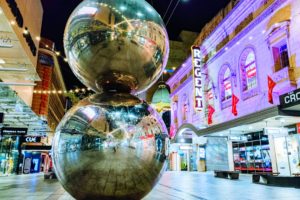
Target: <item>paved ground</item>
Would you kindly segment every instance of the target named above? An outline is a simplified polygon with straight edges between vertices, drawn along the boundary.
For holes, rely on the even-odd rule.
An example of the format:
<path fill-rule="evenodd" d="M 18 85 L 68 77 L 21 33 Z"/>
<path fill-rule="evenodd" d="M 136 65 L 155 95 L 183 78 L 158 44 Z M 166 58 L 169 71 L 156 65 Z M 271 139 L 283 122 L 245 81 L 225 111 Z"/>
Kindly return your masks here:
<path fill-rule="evenodd" d="M 242 174 L 239 181 L 215 178 L 212 173 L 182 172 L 166 172 L 158 184 L 143 200 L 177 200 L 181 199 L 188 200 L 193 200 L 197 199 L 204 200 L 265 200 L 269 199 L 274 200 L 299 200 L 300 193 L 300 189 L 288 188 L 274 187 L 251 183 L 251 176 Z M 43 175 L 39 174 L 40 175 L 24 175 L 4 177 L 0 177 L 0 200 L 6 200 L 74 200 L 60 185 L 57 180 L 44 180 Z"/>

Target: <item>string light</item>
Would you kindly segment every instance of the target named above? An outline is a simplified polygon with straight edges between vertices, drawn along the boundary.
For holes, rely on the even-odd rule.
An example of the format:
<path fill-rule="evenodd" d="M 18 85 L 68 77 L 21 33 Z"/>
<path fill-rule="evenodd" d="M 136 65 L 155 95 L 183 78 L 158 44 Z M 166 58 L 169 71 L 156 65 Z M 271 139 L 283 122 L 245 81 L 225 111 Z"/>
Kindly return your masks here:
<path fill-rule="evenodd" d="M 33 91 L 34 94 L 62 94 L 77 93 L 85 93 L 89 91 L 91 91 L 91 89 L 89 88 L 75 88 L 77 89 L 72 89 L 68 91 L 67 90 L 61 91 L 63 90 L 38 90 L 38 89 Z"/>

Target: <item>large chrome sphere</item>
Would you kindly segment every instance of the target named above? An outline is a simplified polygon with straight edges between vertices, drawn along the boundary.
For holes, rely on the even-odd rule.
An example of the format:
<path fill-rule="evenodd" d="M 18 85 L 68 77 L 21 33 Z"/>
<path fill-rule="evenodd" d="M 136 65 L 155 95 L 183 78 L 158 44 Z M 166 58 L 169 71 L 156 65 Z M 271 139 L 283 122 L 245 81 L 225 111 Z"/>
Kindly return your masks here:
<path fill-rule="evenodd" d="M 55 137 L 53 143 L 53 157 L 54 165 L 58 178 L 63 186 L 71 195 L 77 199 L 86 199 L 90 200 L 95 199 L 140 199 L 146 195 L 153 187 L 159 178 L 165 167 L 165 142 L 167 139 L 167 131 L 163 122 L 159 115 L 148 105 L 132 95 L 131 94 L 97 94 L 83 100 L 66 114 L 57 128 Z"/>
<path fill-rule="evenodd" d="M 167 62 L 169 50 L 168 36 L 163 22 L 159 14 L 144 0 L 85 0 L 75 9 L 69 19 L 65 30 L 64 41 L 65 52 L 69 63 L 73 71 L 80 81 L 97 92 L 104 90 L 108 91 L 113 90 L 137 93 L 144 91 L 159 78 L 165 67 Z"/>

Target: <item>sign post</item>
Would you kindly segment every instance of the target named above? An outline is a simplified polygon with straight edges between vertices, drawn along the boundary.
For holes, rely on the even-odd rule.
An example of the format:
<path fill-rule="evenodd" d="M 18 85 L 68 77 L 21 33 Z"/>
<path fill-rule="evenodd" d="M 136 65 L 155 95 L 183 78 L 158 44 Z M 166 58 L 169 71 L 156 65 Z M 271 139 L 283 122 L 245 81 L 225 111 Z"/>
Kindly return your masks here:
<path fill-rule="evenodd" d="M 192 49 L 192 56 L 193 70 L 194 74 L 193 72 L 194 93 L 194 107 L 196 111 L 202 111 L 203 107 L 203 93 L 202 74 L 202 68 L 201 53 L 200 48 L 196 46 L 192 46 L 191 51 Z"/>

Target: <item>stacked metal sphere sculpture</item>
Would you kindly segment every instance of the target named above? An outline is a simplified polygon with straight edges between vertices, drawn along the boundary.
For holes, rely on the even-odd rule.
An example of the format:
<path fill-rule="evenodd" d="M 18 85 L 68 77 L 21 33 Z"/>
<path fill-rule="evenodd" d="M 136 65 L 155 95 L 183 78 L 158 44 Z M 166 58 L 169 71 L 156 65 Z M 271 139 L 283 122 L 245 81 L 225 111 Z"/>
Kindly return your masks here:
<path fill-rule="evenodd" d="M 73 72 L 86 86 L 92 88 L 97 94 L 82 100 L 65 115 L 57 128 L 53 143 L 53 158 L 55 170 L 59 180 L 63 186 L 71 195 L 77 199 L 141 199 L 153 188 L 165 167 L 165 145 L 168 135 L 167 130 L 160 116 L 145 102 L 131 94 L 144 91 L 159 78 L 165 67 L 168 57 L 169 46 L 167 33 L 162 20 L 155 10 L 144 0 L 85 0 L 74 10 L 68 21 L 65 31 L 64 42 L 67 58 Z"/>

